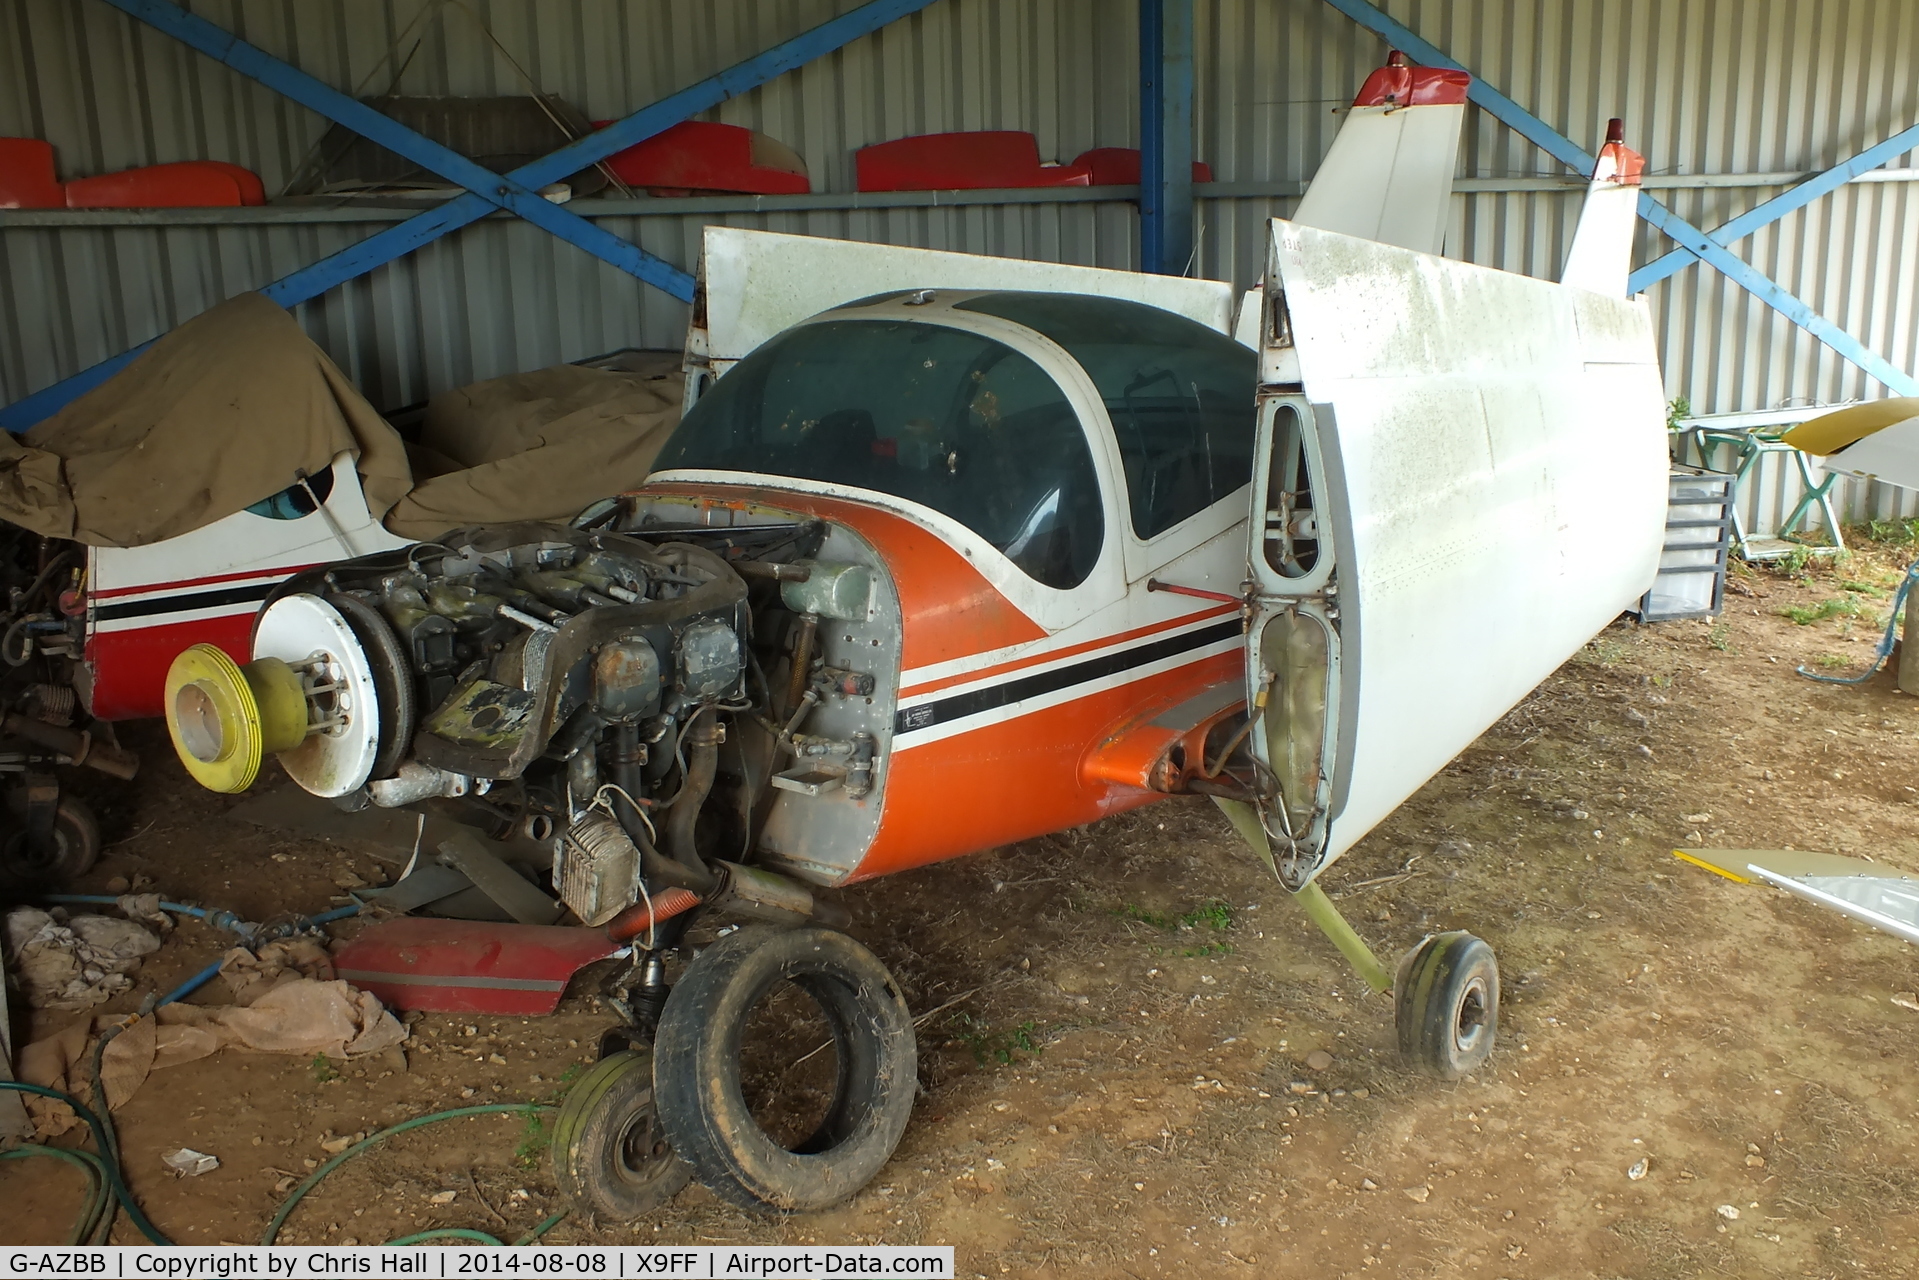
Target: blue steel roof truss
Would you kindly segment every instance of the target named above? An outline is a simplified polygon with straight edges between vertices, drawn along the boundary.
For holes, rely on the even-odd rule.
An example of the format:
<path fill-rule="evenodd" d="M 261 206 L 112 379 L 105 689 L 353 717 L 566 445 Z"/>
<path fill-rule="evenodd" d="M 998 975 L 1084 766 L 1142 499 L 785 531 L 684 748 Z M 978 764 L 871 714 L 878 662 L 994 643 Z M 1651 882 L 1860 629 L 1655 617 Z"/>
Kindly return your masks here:
<path fill-rule="evenodd" d="M 122 11 L 290 99 L 461 186 L 466 192 L 263 287 L 259 292 L 287 308 L 373 270 L 497 210 L 514 214 L 684 302 L 693 300 L 695 277 L 537 194 L 540 189 L 724 101 L 745 92 L 931 4 L 935 0 L 873 0 L 504 175 L 494 173 L 167 0 L 103 0 Z M 149 345 L 150 341 L 0 409 L 0 426 L 21 433 L 121 370 Z"/>

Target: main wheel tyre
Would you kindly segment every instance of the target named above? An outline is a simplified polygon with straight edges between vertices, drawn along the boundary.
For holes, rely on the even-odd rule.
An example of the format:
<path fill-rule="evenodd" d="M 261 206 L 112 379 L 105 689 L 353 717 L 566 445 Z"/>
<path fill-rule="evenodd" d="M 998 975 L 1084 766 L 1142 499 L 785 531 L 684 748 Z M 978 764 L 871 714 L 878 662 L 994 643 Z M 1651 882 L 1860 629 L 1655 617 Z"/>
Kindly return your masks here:
<path fill-rule="evenodd" d="M 1397 1033 L 1400 1051 L 1423 1068 L 1445 1079 L 1457 1079 L 1478 1070 L 1488 1059 L 1497 1034 L 1499 993 L 1498 969 L 1491 946 L 1463 930 L 1429 936 L 1401 962 L 1395 984 Z"/>
<path fill-rule="evenodd" d="M 631 1221 L 664 1204 L 689 1182 L 693 1170 L 673 1152 L 660 1125 L 654 1103 L 653 1056 L 643 1049 L 627 1049 L 604 1058 L 571 1089 L 555 1123 L 550 1149 L 556 1182 L 569 1204 L 597 1221 Z"/>
<path fill-rule="evenodd" d="M 670 1140 L 708 1189 L 743 1208 L 788 1211 L 821 1211 L 847 1199 L 870 1181 L 890 1157 L 904 1131 L 917 1087 L 917 1053 L 911 1015 L 886 968 L 871 952 L 844 934 L 822 929 L 753 927 L 740 930 L 702 952 L 671 991 L 655 1039 L 655 1077 L 662 1120 Z M 754 1076 L 794 1079 L 802 1063 L 830 1046 L 836 1056 L 819 1119 L 795 1140 L 784 1144 L 765 1128 L 746 1098 L 742 1045 L 749 1018 L 784 981 L 810 997 L 830 1039 L 818 1046 L 792 1044 L 804 1053 L 788 1066 Z"/>
<path fill-rule="evenodd" d="M 8 881 L 36 887 L 68 882 L 82 875 L 94 865 L 101 847 L 97 822 L 90 810 L 76 798 L 62 797 L 57 801 L 50 848 L 36 852 L 31 849 L 27 832 L 22 825 L 8 835 L 0 852 L 0 870 Z"/>

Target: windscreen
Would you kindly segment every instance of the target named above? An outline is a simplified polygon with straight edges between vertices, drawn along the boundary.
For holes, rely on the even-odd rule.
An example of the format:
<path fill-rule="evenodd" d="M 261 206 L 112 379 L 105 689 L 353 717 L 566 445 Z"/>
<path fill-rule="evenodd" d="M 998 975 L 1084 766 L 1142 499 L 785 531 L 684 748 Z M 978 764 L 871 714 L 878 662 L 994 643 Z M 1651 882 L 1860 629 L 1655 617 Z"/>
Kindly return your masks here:
<path fill-rule="evenodd" d="M 990 314 L 1038 331 L 1064 348 L 1091 376 L 1107 409 L 1125 467 L 1133 529 L 1142 540 L 1154 537 L 1251 483 L 1258 357 L 1252 350 L 1190 319 L 1142 303 L 1083 295 L 1005 292 L 984 295 L 958 304 L 955 309 Z"/>
<path fill-rule="evenodd" d="M 829 482 L 891 495 L 937 510 L 973 530 L 1040 583 L 1063 589 L 1084 581 L 1098 558 L 1104 525 L 1097 481 L 1084 429 L 1061 389 L 1036 363 L 1005 345 L 971 333 L 924 323 L 876 320 L 823 322 L 792 329 L 752 352 L 698 400 L 663 447 L 653 468 L 733 471 Z"/>

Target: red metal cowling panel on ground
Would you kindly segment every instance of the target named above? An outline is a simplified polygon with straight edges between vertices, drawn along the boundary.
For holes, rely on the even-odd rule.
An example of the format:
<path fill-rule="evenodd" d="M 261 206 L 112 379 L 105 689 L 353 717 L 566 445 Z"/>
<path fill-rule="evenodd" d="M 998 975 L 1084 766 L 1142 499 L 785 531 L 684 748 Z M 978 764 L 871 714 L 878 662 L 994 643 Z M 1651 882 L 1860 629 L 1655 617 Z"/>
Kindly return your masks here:
<path fill-rule="evenodd" d="M 1105 147 L 1084 151 L 1073 161 L 1073 168 L 1088 170 L 1091 185 L 1137 185 L 1141 178 L 1141 153 L 1137 148 Z M 1210 165 L 1202 161 L 1193 161 L 1192 166 L 1192 181 L 1196 183 L 1209 183 L 1215 180 Z"/>
<path fill-rule="evenodd" d="M 655 192 L 715 191 L 748 194 L 805 194 L 811 190 L 807 169 L 799 155 L 775 139 L 740 126 L 711 122 L 685 121 L 608 157 L 605 163 L 623 183 Z M 598 120 L 596 128 L 611 123 Z"/>
<path fill-rule="evenodd" d="M 574 973 L 620 949 L 602 930 L 579 927 L 508 924 L 402 917 L 371 926 L 334 951 L 336 975 L 354 986 L 372 993 L 391 1009 L 531 1016 L 553 1013 Z"/>
<path fill-rule="evenodd" d="M 65 186 L 67 208 L 223 207 L 265 204 L 263 185 L 257 175 L 240 166 L 214 161 L 189 161 L 131 169 L 117 173 L 73 180 Z"/>
<path fill-rule="evenodd" d="M 64 191 L 56 177 L 52 145 L 44 140 L 31 138 L 0 138 L 0 209 L 58 208 L 66 205 Z"/>
<path fill-rule="evenodd" d="M 1076 186 L 1090 185 L 1087 171 L 1075 165 L 1042 166 L 1034 134 L 1023 131 L 972 131 L 912 136 L 869 146 L 856 151 L 856 189 L 862 192 Z"/>

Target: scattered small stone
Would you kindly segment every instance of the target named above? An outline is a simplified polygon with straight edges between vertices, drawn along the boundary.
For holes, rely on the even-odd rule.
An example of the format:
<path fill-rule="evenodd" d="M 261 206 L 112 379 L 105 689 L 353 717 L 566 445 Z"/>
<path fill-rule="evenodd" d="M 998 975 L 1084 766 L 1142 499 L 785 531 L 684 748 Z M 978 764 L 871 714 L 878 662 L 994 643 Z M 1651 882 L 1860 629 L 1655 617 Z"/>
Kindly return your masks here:
<path fill-rule="evenodd" d="M 1717 1207 L 1716 1212 L 1720 1217 L 1729 1221 L 1734 1221 L 1739 1219 L 1741 1215 L 1740 1210 L 1731 1204 L 1723 1204 Z"/>
<path fill-rule="evenodd" d="M 1370 1097 L 1370 1090 L 1364 1087 L 1360 1087 L 1351 1091 L 1351 1095 L 1355 1100 L 1364 1100 Z"/>
<path fill-rule="evenodd" d="M 1909 992 L 1894 993 L 1890 998 L 1890 1002 L 1896 1006 L 1917 1012 L 1919 1012 L 1919 993 Z"/>
<path fill-rule="evenodd" d="M 497 1053 L 489 1054 L 487 1061 L 492 1064 L 497 1065 L 507 1065 L 507 1060 L 504 1056 Z"/>
<path fill-rule="evenodd" d="M 1746 1144 L 1746 1151 L 1750 1154 L 1761 1154 L 1761 1148 L 1755 1143 L 1750 1142 Z"/>
<path fill-rule="evenodd" d="M 1379 1189 L 1378 1184 L 1368 1177 L 1362 1179 L 1361 1186 L 1362 1190 L 1369 1191 L 1375 1191 Z"/>
<path fill-rule="evenodd" d="M 1626 1176 L 1633 1181 L 1643 1180 L 1647 1175 L 1649 1170 L 1649 1158 L 1643 1157 L 1631 1166 L 1626 1172 Z"/>
<path fill-rule="evenodd" d="M 997 1112 L 1005 1112 L 1009 1110 L 1009 1104 L 1002 1101 L 992 1103 L 992 1109 Z"/>
<path fill-rule="evenodd" d="M 367 886 L 366 880 L 350 868 L 342 868 L 333 876 L 332 881 L 336 886 L 345 889 L 363 888 Z"/>
<path fill-rule="evenodd" d="M 1294 1080 L 1288 1084 L 1289 1092 L 1296 1095 L 1303 1096 L 1311 1095 L 1316 1091 L 1310 1082 L 1302 1080 Z"/>
<path fill-rule="evenodd" d="M 117 895 L 124 894 L 130 889 L 130 881 L 125 877 L 116 875 L 108 880 L 105 887 L 107 892 Z"/>
<path fill-rule="evenodd" d="M 355 1140 L 351 1134 L 342 1136 L 327 1138 L 320 1143 L 322 1150 L 331 1155 L 338 1154 L 353 1144 Z"/>
<path fill-rule="evenodd" d="M 458 1193 L 454 1190 L 446 1190 L 435 1193 L 428 1197 L 429 1203 L 436 1205 L 446 1205 L 452 1203 L 456 1198 Z M 1735 1211 L 1733 1216 L 1738 1216 Z"/>
<path fill-rule="evenodd" d="M 1305 1059 L 1305 1065 L 1310 1069 L 1316 1071 L 1324 1071 L 1330 1069 L 1334 1060 L 1331 1054 L 1322 1049 L 1310 1052 Z"/>
<path fill-rule="evenodd" d="M 1766 1162 L 1763 1156 L 1753 1154 L 1749 1154 L 1745 1159 L 1745 1165 L 1749 1168 L 1759 1169 L 1766 1167 Z"/>
<path fill-rule="evenodd" d="M 1713 815 L 1709 812 L 1687 815 L 1682 815 L 1681 820 L 1690 825 L 1699 825 L 1710 823 L 1713 819 Z"/>
<path fill-rule="evenodd" d="M 1429 1200 L 1431 1193 L 1431 1187 L 1424 1185 L 1406 1189 L 1404 1194 L 1413 1202 L 1423 1204 Z"/>

